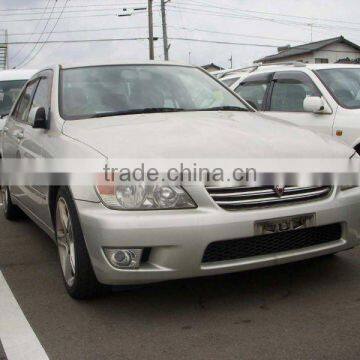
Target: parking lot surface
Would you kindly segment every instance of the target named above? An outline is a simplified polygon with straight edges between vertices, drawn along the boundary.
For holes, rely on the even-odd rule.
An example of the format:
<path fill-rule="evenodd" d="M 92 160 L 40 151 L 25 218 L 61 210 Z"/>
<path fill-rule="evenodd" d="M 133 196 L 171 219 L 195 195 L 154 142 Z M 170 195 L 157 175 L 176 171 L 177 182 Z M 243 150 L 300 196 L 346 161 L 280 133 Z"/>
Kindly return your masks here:
<path fill-rule="evenodd" d="M 63 286 L 55 244 L 28 219 L 13 223 L 6 221 L 1 212 L 0 219 L 0 269 L 27 319 L 50 359 L 296 359 L 359 359 L 360 352 L 360 248 L 330 257 L 254 271 L 222 276 L 169 282 L 120 291 L 116 289 L 109 295 L 95 300 L 79 302 L 72 300 L 66 293 Z"/>

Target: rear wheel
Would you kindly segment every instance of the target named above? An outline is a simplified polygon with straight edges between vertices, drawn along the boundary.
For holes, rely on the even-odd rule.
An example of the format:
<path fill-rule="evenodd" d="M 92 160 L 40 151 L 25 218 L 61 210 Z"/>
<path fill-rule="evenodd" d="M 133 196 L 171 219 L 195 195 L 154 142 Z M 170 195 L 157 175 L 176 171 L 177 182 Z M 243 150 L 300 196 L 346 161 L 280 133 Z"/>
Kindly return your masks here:
<path fill-rule="evenodd" d="M 22 217 L 23 215 L 22 211 L 17 206 L 12 203 L 11 197 L 10 190 L 8 186 L 3 186 L 2 190 L 3 210 L 5 218 L 8 220 L 13 221 L 18 219 Z"/>
<path fill-rule="evenodd" d="M 76 299 L 85 299 L 93 297 L 104 291 L 105 287 L 98 282 L 95 276 L 89 256 L 82 231 L 76 209 L 69 190 L 65 187 L 60 189 L 57 196 L 55 221 L 56 237 L 58 248 L 59 258 L 65 286 L 70 296 Z"/>

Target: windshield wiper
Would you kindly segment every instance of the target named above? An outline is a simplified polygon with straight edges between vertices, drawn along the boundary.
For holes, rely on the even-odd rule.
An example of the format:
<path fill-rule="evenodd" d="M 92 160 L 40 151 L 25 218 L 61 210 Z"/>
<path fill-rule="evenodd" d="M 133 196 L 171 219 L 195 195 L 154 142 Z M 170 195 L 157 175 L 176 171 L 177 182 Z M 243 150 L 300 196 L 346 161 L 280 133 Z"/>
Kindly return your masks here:
<path fill-rule="evenodd" d="M 237 106 L 217 106 L 219 107 L 214 107 L 197 110 L 200 111 L 244 111 L 248 112 L 249 110 L 245 108 Z"/>
<path fill-rule="evenodd" d="M 129 110 L 122 110 L 111 112 L 107 112 L 95 114 L 91 115 L 90 118 L 94 118 L 111 116 L 126 115 L 136 114 L 151 113 L 155 113 L 174 112 L 178 112 L 185 111 L 184 109 L 180 108 L 167 108 L 165 107 L 161 108 L 157 108 L 152 108 L 135 109 Z"/>

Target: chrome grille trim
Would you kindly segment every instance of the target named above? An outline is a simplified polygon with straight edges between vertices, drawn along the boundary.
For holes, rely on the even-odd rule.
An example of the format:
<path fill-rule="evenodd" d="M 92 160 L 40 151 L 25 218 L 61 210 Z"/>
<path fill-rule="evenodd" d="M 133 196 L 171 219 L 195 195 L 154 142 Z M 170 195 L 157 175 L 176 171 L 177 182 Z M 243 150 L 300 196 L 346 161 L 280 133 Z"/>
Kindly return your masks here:
<path fill-rule="evenodd" d="M 219 206 L 227 210 L 250 209 L 251 208 L 285 204 L 295 202 L 307 201 L 320 199 L 326 197 L 331 193 L 331 186 L 314 187 L 316 186 L 306 187 L 286 186 L 282 196 L 278 196 L 274 188 L 275 187 L 259 187 L 255 188 L 245 187 L 206 187 L 209 194 L 216 203 Z"/>

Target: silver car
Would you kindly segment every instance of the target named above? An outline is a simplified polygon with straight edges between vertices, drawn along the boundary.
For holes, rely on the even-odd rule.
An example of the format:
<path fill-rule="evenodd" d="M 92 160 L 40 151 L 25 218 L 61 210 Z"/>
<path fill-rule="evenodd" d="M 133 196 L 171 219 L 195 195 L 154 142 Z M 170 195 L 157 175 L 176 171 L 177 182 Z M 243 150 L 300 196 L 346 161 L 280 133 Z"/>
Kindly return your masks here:
<path fill-rule="evenodd" d="M 3 186 L 4 213 L 8 220 L 15 219 L 21 210 L 37 223 L 57 244 L 65 286 L 71 296 L 78 299 L 91 297 L 112 285 L 140 284 L 175 279 L 220 274 L 275 265 L 343 251 L 359 244 L 359 188 L 324 186 L 299 187 L 293 186 L 230 187 L 223 184 L 167 185 L 116 184 L 105 185 Z M 270 120 L 254 112 L 236 95 L 199 68 L 167 63 L 146 63 L 141 64 L 102 64 L 75 66 L 56 66 L 42 70 L 29 81 L 7 119 L 1 146 L 4 159 L 24 158 L 47 159 L 97 159 L 106 166 L 111 159 L 133 159 L 135 167 L 137 159 L 152 158 L 172 159 L 189 158 L 228 159 L 235 158 L 310 158 L 325 159 L 335 157 L 348 160 L 354 150 L 283 121 Z"/>

